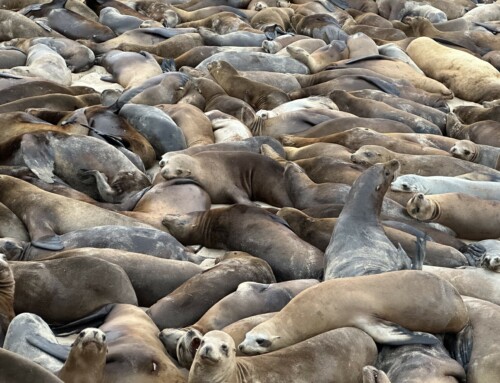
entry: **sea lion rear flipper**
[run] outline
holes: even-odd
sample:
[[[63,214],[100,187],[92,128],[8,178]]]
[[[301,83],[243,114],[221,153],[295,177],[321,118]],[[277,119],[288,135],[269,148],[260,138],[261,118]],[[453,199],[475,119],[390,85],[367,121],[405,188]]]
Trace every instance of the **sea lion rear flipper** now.
[[[35,334],[32,336],[27,338],[27,342],[31,345],[61,361],[61,362],[65,362],[69,355],[71,347],[67,345],[63,345],[56,343],[54,343],[39,335],[40,334]]]
[[[466,372],[469,363],[473,347],[473,335],[472,326],[469,324],[457,334],[447,334],[444,339],[444,344],[450,353],[451,357],[461,364]]]
[[[115,303],[111,303],[103,306],[95,311],[84,317],[72,322],[62,325],[54,325],[50,326],[53,332],[58,336],[63,336],[73,334],[79,332],[84,329],[89,327],[93,327],[97,328],[101,326],[104,322],[106,318],[115,306]]]
[[[31,244],[36,247],[43,249],[55,251],[62,250],[64,249],[64,246],[59,236],[57,235],[51,235],[53,236],[48,236],[42,237],[36,240],[32,240]]]
[[[176,67],[175,62],[173,58],[169,58],[169,59],[166,58],[162,61],[161,66],[160,66],[163,72],[174,72],[176,71]]]
[[[395,323],[378,318],[371,318],[371,319],[358,323],[358,327],[367,333],[378,343],[395,346],[413,344],[427,344],[431,345],[440,342],[434,335],[421,332],[413,332]]]
[[[474,267],[478,265],[480,262],[482,258],[486,253],[487,252],[486,248],[482,245],[478,243],[471,243],[471,244],[463,246],[463,247],[458,250],[466,257],[466,258],[469,264],[469,265]]]
[[[34,173],[43,181],[50,184],[54,183],[55,174],[53,174],[54,168],[54,152],[50,144],[46,134],[25,134],[22,139],[20,146],[24,162],[30,169]]]

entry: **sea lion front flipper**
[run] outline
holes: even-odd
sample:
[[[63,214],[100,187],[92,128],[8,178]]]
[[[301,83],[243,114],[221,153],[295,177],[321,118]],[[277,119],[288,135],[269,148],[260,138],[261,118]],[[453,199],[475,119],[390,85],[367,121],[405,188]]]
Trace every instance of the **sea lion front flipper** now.
[[[426,252],[427,235],[421,236],[420,235],[416,237],[416,255],[412,260],[412,269],[415,270],[422,270]]]
[[[104,75],[100,77],[100,80],[103,81],[107,82],[114,83],[115,81],[112,75]]]
[[[33,173],[34,173],[43,181],[50,184],[54,183],[55,174],[53,173],[55,164],[54,161],[54,151],[50,144],[46,134],[24,134],[20,146],[23,160]]]
[[[368,366],[363,367],[362,373],[363,379],[363,383],[391,383],[385,372],[376,368],[372,366],[366,365]]]
[[[466,372],[469,363],[472,352],[473,346],[473,335],[472,326],[469,324],[456,335],[448,334],[445,336],[444,343],[445,347],[449,350],[451,357],[461,364]]]
[[[49,27],[49,26],[46,21],[47,20],[42,19],[38,19],[34,21],[37,24],[42,28],[48,32],[53,32],[53,29]]]
[[[466,258],[470,266],[474,267],[480,264],[481,260],[486,253],[487,252],[486,248],[482,245],[478,243],[472,243],[464,246],[458,250],[466,257]]]
[[[176,70],[175,60],[172,58],[164,58],[160,66],[163,72],[175,72]]]
[[[7,78],[18,79],[22,79],[25,77],[8,73],[0,72],[0,78]]]
[[[61,361],[61,362],[65,362],[69,355],[71,347],[52,342],[43,337],[38,334],[35,334],[31,337],[27,338],[27,342],[31,345]]]
[[[50,326],[52,331],[58,336],[64,336],[80,332],[82,330],[89,327],[93,327],[97,328],[101,326],[104,322],[106,318],[115,306],[115,303],[111,303],[103,306],[90,314],[84,317],[72,322],[62,325],[54,325]]]
[[[413,344],[427,344],[431,345],[440,342],[434,335],[421,332],[413,332],[395,323],[378,318],[372,318],[364,320],[357,323],[357,327],[369,334],[377,343],[394,346]]]
[[[47,236],[39,238],[36,240],[32,240],[31,244],[36,247],[47,250],[57,251],[65,249],[64,248],[64,246],[59,236],[57,235],[53,235],[51,236]]]

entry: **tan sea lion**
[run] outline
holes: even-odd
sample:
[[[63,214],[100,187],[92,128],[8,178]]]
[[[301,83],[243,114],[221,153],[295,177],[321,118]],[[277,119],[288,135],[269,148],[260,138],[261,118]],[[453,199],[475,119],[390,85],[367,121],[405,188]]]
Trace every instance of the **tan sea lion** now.
[[[380,146],[366,145],[356,151],[351,157],[351,161],[357,164],[368,166],[381,162],[385,162],[396,158],[401,164],[400,174],[415,174],[423,176],[457,176],[473,172],[482,173],[496,177],[500,175],[498,171],[494,170],[483,165],[473,163],[448,156],[398,154]]]
[[[500,149],[492,146],[476,144],[474,142],[467,140],[462,140],[458,142],[450,149],[450,153],[455,157],[468,161],[484,165],[497,170],[500,170]]]
[[[409,201],[406,207],[408,214],[419,220],[436,222],[444,225],[456,232],[459,238],[478,240],[500,238],[500,201],[485,200],[465,194],[457,193],[449,193],[425,196],[424,194],[418,193]],[[461,209],[457,207],[468,207]]]
[[[245,340],[238,347],[247,354],[261,354],[289,346],[320,333],[336,328],[352,326],[362,329],[374,338],[377,343],[397,345],[420,343],[434,344],[438,341],[434,336],[423,333],[415,333],[411,331],[422,331],[434,333],[445,332],[455,333],[463,329],[468,321],[467,310],[459,294],[449,283],[423,271],[395,271],[390,273],[329,280],[308,289],[294,298],[290,303],[271,319],[257,326],[247,334]],[[391,294],[391,300],[384,299],[389,290]]]
[[[239,383],[248,381],[271,382],[330,382],[334,379],[345,383],[356,382],[360,380],[362,367],[376,358],[376,346],[372,339],[361,331],[353,328],[344,328],[330,331],[284,349],[265,355],[250,357],[236,357],[236,346],[233,339],[227,334],[221,331],[211,331],[202,338],[202,342],[191,367],[188,382],[193,383],[224,381]],[[343,350],[342,354],[337,352],[339,348]],[[315,355],[311,358],[307,357],[310,353]],[[320,348],[321,352],[317,353]]]
[[[461,121],[466,124],[472,124],[479,121],[491,120],[495,121],[500,122],[500,105],[495,105],[488,107],[484,107],[472,105],[462,105],[462,106],[455,107],[453,111],[456,116],[458,116]]]
[[[481,121],[468,125],[464,125],[459,122],[457,118],[450,115],[447,120],[446,130],[447,136],[459,139],[465,139],[470,140],[478,144],[495,146],[496,147],[500,147],[500,122],[491,120]]]
[[[410,43],[407,49],[407,53],[418,66],[430,77],[442,82],[447,86],[459,97],[465,100],[477,102],[487,101],[496,99],[500,97],[500,76],[497,69],[490,64],[465,52],[443,46],[431,39],[426,37],[420,37]],[[461,75],[449,75],[456,72]]]

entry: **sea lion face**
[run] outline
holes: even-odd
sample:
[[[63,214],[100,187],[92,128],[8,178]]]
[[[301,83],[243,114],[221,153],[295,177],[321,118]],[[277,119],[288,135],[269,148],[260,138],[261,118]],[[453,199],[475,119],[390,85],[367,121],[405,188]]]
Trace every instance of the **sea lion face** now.
[[[110,184],[111,187],[116,193],[114,200],[117,202],[122,200],[126,196],[130,194],[134,194],[139,191],[151,185],[151,184],[147,176],[140,172],[135,172],[127,171],[117,173],[113,178]]]
[[[176,352],[177,359],[180,365],[188,369],[190,368],[192,364],[196,354],[200,346],[201,340],[203,336],[198,330],[194,329],[189,329],[185,334],[180,337],[177,343]]]
[[[434,213],[434,207],[430,200],[426,198],[424,194],[418,193],[408,201],[406,208],[409,215],[412,217],[423,221],[431,219]]]
[[[6,238],[0,238],[0,253],[5,256],[9,260],[20,260],[23,252],[27,244],[24,242],[14,238]]]
[[[450,153],[451,153],[453,157],[459,158],[468,161],[473,161],[476,155],[476,151],[475,144],[472,142],[467,140],[463,140],[458,142],[450,149]]]
[[[227,334],[221,331],[214,330],[207,333],[202,339],[196,355],[196,361],[203,364],[213,365],[226,362],[226,361],[235,357],[236,353],[235,345],[233,339]]]
[[[391,190],[395,191],[406,192],[416,193],[420,192],[421,193],[425,193],[424,189],[418,181],[418,177],[414,175],[403,175],[394,180],[391,185]]]
[[[390,151],[382,147],[371,145],[365,145],[359,149],[351,155],[351,160],[353,163],[368,166],[378,163],[390,161],[392,159],[392,155]]]
[[[76,348],[81,352],[87,354],[105,354],[107,351],[106,340],[106,336],[104,332],[99,329],[95,328],[88,328],[81,331],[71,347]]]
[[[277,336],[270,336],[264,333],[254,332],[252,330],[246,334],[245,339],[238,347],[241,352],[248,355],[256,355],[265,353],[269,352],[273,350],[273,341],[280,338]]]
[[[6,258],[5,254],[0,254],[0,281],[4,281],[8,280],[13,279],[12,274],[12,272]]]
[[[161,161],[163,165],[161,171],[161,175],[167,180],[178,178],[192,178],[192,171],[194,166],[195,166],[193,158],[187,155],[182,154],[178,154],[169,158],[165,158]]]
[[[481,267],[490,270],[494,272],[500,272],[500,254],[498,253],[494,253],[486,252],[482,258],[480,263]]]
[[[216,81],[225,75],[237,75],[238,73],[234,67],[233,67],[228,63],[224,61],[215,61],[208,64],[207,67],[208,70],[212,76]]]

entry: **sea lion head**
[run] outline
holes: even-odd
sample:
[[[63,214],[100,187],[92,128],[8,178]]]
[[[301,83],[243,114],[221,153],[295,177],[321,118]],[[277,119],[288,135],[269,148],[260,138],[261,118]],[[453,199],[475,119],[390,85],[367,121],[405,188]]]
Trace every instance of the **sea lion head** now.
[[[490,270],[494,272],[500,272],[500,254],[498,253],[494,253],[486,252],[482,258],[481,259],[480,265],[484,268]]]
[[[365,145],[360,148],[354,153],[351,156],[351,161],[356,164],[362,164],[360,165],[370,166],[378,163],[390,161],[394,158],[394,153],[387,149],[386,148],[374,145]]]
[[[209,332],[203,336],[195,358],[195,362],[212,365],[217,364],[225,364],[229,361],[234,360],[236,355],[236,347],[233,339],[225,332],[215,330]]]
[[[234,75],[238,75],[237,71],[232,65],[225,61],[220,60],[218,61],[214,61],[208,64],[207,68],[210,74],[217,82],[224,76]]]
[[[388,187],[391,182],[393,181],[397,174],[400,168],[400,163],[398,160],[394,159],[389,161],[382,164],[383,172],[382,171],[383,183]]]
[[[423,185],[419,181],[420,177],[416,175],[410,174],[412,175],[404,175],[400,176],[393,181],[391,185],[391,190],[401,192],[422,193],[426,194]]]
[[[274,54],[278,52],[278,51],[282,49],[282,45],[278,42],[270,40],[264,40],[262,43],[262,47],[263,51],[267,53]]]
[[[161,175],[167,180],[178,178],[187,178],[191,179],[193,176],[194,169],[196,166],[195,159],[188,155],[182,154],[176,154],[178,155],[173,155],[168,158],[163,157],[162,164]]]
[[[78,336],[75,340],[72,345],[72,353],[74,349],[78,350],[81,354],[96,355],[105,355],[107,351],[106,336],[104,332],[99,329],[95,328],[86,328],[80,332]]]
[[[469,161],[473,161],[477,156],[477,148],[476,144],[471,141],[467,140],[461,140],[456,143],[450,150],[451,156],[464,160]]]
[[[247,333],[244,340],[238,347],[241,352],[248,355],[256,355],[260,354],[267,353],[274,350],[273,342],[281,337],[277,336],[272,336],[256,328]]]
[[[13,275],[9,265],[7,261],[7,258],[5,254],[0,253],[0,280],[3,284],[4,281],[11,280],[13,281]]]
[[[412,217],[422,221],[430,220],[435,215],[435,211],[436,207],[430,199],[426,198],[424,194],[418,193],[409,200],[406,207],[408,214]]]
[[[3,253],[8,260],[21,260],[22,255],[28,244],[26,242],[18,240],[19,239],[5,237],[0,239],[0,253]]]

